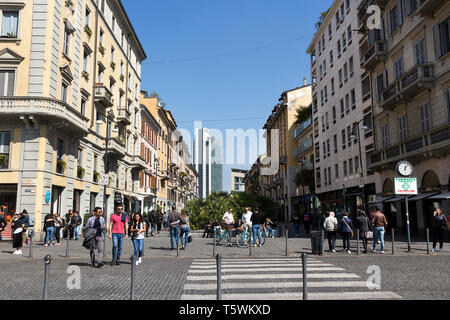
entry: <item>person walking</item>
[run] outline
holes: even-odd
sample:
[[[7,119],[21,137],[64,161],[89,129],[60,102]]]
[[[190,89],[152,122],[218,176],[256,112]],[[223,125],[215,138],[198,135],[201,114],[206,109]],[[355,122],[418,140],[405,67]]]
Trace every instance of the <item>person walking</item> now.
[[[440,208],[438,208],[433,214],[433,222],[432,226],[433,230],[433,246],[432,251],[434,252],[436,249],[437,243],[439,240],[440,248],[440,252],[443,252],[444,234],[447,229],[447,219]]]
[[[0,241],[2,241],[2,233],[5,229],[7,225],[7,223],[3,215],[0,215]]]
[[[363,245],[364,249],[363,253],[367,253],[368,251],[368,233],[372,231],[372,226],[370,221],[365,212],[359,210],[356,222],[356,226],[360,233],[360,235]]]
[[[150,214],[145,213],[143,216],[146,229],[145,234],[145,238],[146,238],[150,237],[148,236],[150,227]]]
[[[293,223],[295,236],[298,237],[300,236],[300,218],[296,213],[293,217]]]
[[[210,237],[212,233],[211,228],[211,222],[209,219],[206,224],[204,226],[204,232],[202,238],[208,238]]]
[[[68,237],[72,238],[71,234],[73,234],[73,230],[71,230],[71,223],[73,216],[73,211],[71,210],[69,210],[67,214],[65,216],[65,228],[64,232],[65,234],[65,238]]]
[[[310,217],[308,213],[305,213],[304,216],[303,221],[305,229],[306,234],[308,235],[310,232]]]
[[[82,219],[78,211],[75,211],[72,219],[73,231],[74,234],[74,238],[77,242],[79,239],[80,231],[82,223]]]
[[[24,230],[22,234],[23,236],[23,247],[25,247],[28,243],[28,231],[30,226],[30,222],[29,217],[27,210],[23,210],[21,217],[23,222],[24,228]]]
[[[149,221],[151,229],[151,236],[153,237],[157,231],[157,227],[158,221],[157,216],[155,211],[153,211],[150,213],[150,217]]]
[[[91,228],[96,230],[94,238],[95,242],[94,246],[91,246],[90,251],[90,256],[92,265],[97,268],[100,268],[104,266],[103,262],[104,248],[104,241],[105,235],[104,235],[106,224],[103,215],[102,208],[98,207],[94,209],[93,214],[88,220],[84,228],[86,230]],[[95,249],[97,249],[98,256],[97,263],[97,267],[95,264]]]
[[[256,208],[250,219],[252,224],[253,240],[253,244],[255,248],[256,246],[261,247],[262,245],[261,226],[264,225],[264,217],[259,213],[259,209],[257,208]],[[258,239],[258,244],[256,244],[256,239]]]
[[[377,208],[375,208],[375,212],[374,213],[371,221],[373,228],[374,237],[373,242],[373,251],[375,254],[377,247],[378,241],[380,241],[381,245],[381,254],[384,254],[385,243],[384,241],[385,227],[386,227],[388,223],[384,214]]]
[[[264,228],[266,233],[266,237],[273,238],[274,238],[274,229],[273,231],[274,223],[270,220],[271,219],[267,217],[265,221],[265,225]]]
[[[12,254],[17,255],[22,255],[23,239],[23,233],[24,229],[23,220],[19,215],[18,213],[14,213],[13,220],[12,218],[11,224],[11,228],[13,235],[13,248],[17,250]]]
[[[233,211],[232,208],[229,208],[227,212],[223,215],[222,220],[225,224],[227,234],[228,232],[227,241],[227,246],[232,246],[231,239],[231,233],[234,228],[235,221],[232,212]]]
[[[50,246],[53,246],[53,239],[55,232],[55,224],[54,215],[52,214],[47,214],[44,219],[44,223],[46,231],[46,235],[44,247]]]
[[[156,217],[157,215],[157,233],[159,234],[162,228],[163,218],[161,212],[158,211]]]
[[[133,216],[130,230],[131,234],[131,238],[133,242],[134,249],[134,253],[136,260],[136,265],[138,265],[142,263],[142,257],[144,242],[144,235],[146,230],[146,226],[143,218],[141,214],[137,213]]]
[[[351,245],[350,241],[352,237],[353,233],[353,225],[351,219],[348,217],[349,215],[348,211],[343,213],[343,218],[339,221],[338,226],[339,233],[342,235],[343,239],[343,245],[344,251],[347,251],[347,253],[351,254]]]
[[[109,232],[109,240],[113,239],[112,254],[112,260],[110,264],[111,266],[115,265],[120,266],[120,260],[122,251],[123,241],[124,239],[128,239],[127,230],[128,232],[128,219],[126,214],[123,210],[123,206],[121,203],[117,205],[116,212],[112,215],[110,219],[110,223],[108,228]]]
[[[167,226],[169,227],[170,235],[171,246],[171,250],[176,250],[174,240],[176,240],[177,245],[178,243],[178,238],[180,223],[180,213],[176,211],[176,205],[172,206],[172,210],[168,216],[167,219]]]
[[[56,214],[52,217],[54,217],[55,237],[56,241],[56,246],[60,246],[61,229],[63,228],[63,221],[58,214]]]
[[[323,224],[323,227],[327,234],[329,248],[329,252],[336,253],[335,246],[336,238],[338,223],[334,212],[329,212],[328,216],[325,220]]]
[[[182,210],[180,218],[180,228],[181,230],[180,235],[180,239],[182,246],[181,250],[186,250],[188,242],[188,238],[190,231],[190,222],[189,218],[184,210]],[[184,237],[184,243],[183,240],[183,235]]]

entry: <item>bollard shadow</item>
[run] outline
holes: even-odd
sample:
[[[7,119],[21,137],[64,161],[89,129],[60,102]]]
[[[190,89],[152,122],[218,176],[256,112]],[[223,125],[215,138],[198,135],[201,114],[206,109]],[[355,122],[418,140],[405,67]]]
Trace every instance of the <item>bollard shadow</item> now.
[[[1,253],[12,254],[15,252],[13,251],[1,251]]]
[[[86,267],[92,267],[92,263],[70,263],[67,265],[71,266]]]
[[[171,248],[169,247],[149,247],[149,249],[154,250],[167,251],[171,251]]]

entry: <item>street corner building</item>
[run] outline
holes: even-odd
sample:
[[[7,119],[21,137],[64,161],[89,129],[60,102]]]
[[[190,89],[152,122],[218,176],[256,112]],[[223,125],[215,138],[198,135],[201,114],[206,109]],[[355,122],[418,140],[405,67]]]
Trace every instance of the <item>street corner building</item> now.
[[[100,1],[87,0],[55,1],[0,1],[1,28],[0,47],[0,200],[4,213],[26,209],[35,225],[35,232],[38,237],[43,229],[43,217],[50,213],[64,214],[70,209],[78,211],[83,216],[95,207],[105,207],[108,217],[114,209],[114,200],[122,200],[128,212],[140,211],[145,194],[140,191],[139,172],[147,167],[140,155],[141,123],[140,86],[142,61],[146,59],[146,55],[120,0]]]

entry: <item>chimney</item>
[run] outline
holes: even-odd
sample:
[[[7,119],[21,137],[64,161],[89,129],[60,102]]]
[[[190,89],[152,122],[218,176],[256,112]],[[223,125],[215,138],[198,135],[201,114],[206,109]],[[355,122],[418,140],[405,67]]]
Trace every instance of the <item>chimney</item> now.
[[[308,85],[307,84],[307,80],[306,77],[304,77],[303,82],[304,82],[304,86]]]

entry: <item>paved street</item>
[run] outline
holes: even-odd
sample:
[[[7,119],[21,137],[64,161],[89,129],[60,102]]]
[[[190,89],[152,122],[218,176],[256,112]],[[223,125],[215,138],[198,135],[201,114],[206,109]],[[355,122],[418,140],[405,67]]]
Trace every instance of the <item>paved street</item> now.
[[[338,254],[332,254],[325,252],[325,256],[308,256],[308,290],[310,299],[450,299],[450,282],[446,272],[450,261],[450,251],[426,256],[426,243],[412,243],[413,253],[406,253],[407,244],[399,241],[396,245],[396,255],[392,257],[389,246],[385,255],[378,254],[356,255],[356,249],[351,255],[344,253],[338,246]],[[130,298],[130,257],[133,251],[131,241],[127,240],[124,244],[121,267],[105,265],[102,269],[95,269],[89,263],[89,253],[79,242],[70,242],[70,258],[65,258],[65,242],[59,247],[44,247],[40,244],[34,244],[32,259],[14,256],[9,242],[0,242],[0,266],[8,272],[9,282],[4,282],[0,290],[0,299],[41,299],[43,291],[44,266],[43,259],[48,253],[52,255],[49,291],[49,299],[100,300],[125,300]],[[236,300],[245,299],[285,300],[302,299],[302,268],[300,256],[301,252],[310,252],[310,239],[289,239],[289,256],[285,257],[285,239],[268,239],[263,248],[252,248],[253,257],[249,257],[249,249],[217,247],[215,252],[223,254],[223,298]],[[169,251],[169,239],[166,233],[145,240],[145,257],[143,263],[137,267],[136,284],[136,299],[146,300],[215,299],[216,263],[212,256],[213,247],[211,239],[194,238],[192,245],[187,251],[180,251],[178,259],[175,251]],[[367,286],[367,268],[373,265],[379,266],[381,273],[381,290],[370,290]],[[81,273],[81,289],[67,289],[67,280],[70,275],[66,273],[69,266],[78,266]],[[111,242],[108,239],[105,262],[109,262],[111,255]],[[30,249],[26,248],[22,251],[26,257]]]

